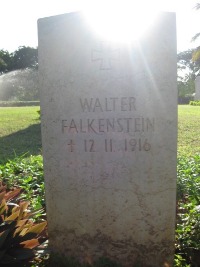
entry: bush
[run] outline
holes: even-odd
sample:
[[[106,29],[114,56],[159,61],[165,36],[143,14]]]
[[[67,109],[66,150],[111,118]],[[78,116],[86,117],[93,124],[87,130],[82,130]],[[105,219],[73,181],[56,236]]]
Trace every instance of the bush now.
[[[181,157],[178,159],[177,184],[177,221],[176,238],[176,242],[177,254],[176,261],[180,260],[183,262],[187,262],[187,264],[194,264],[195,267],[200,265],[200,206],[200,154],[196,154],[193,158]],[[189,266],[187,265],[178,265],[178,264],[174,266]]]
[[[35,258],[36,254],[37,253],[33,250],[37,247],[42,243],[47,240],[46,228],[47,222],[43,221],[39,223],[35,223],[33,219],[30,218],[34,215],[28,210],[29,202],[27,201],[20,201],[21,195],[21,189],[14,189],[7,192],[5,187],[0,182],[0,266],[27,266],[28,263]]]
[[[197,101],[190,101],[189,104],[195,106],[200,106],[200,100],[195,100]]]
[[[0,101],[0,107],[14,107],[29,106],[38,106],[40,105],[40,101]]]
[[[31,207],[36,210],[41,208],[45,208],[44,191],[43,163],[41,155],[37,156],[32,156],[28,158],[18,157],[13,160],[8,161],[5,165],[0,165],[0,177],[1,181],[5,183],[9,189],[16,187],[23,189],[23,194],[26,199],[30,201]],[[38,216],[42,214],[37,214]]]
[[[178,104],[188,104],[195,99],[194,98],[193,96],[179,96],[178,99]]]

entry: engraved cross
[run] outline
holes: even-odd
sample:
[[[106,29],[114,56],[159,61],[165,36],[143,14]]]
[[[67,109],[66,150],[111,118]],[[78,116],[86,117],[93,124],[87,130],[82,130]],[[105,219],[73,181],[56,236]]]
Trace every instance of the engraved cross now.
[[[118,60],[119,58],[119,49],[114,48],[109,44],[102,42],[100,48],[98,49],[93,49],[92,52],[92,61],[100,61],[100,70],[108,70],[112,69],[112,61],[114,60]]]
[[[70,149],[70,152],[74,152],[74,148],[75,144],[74,145],[73,140],[70,140],[70,143],[68,145]]]

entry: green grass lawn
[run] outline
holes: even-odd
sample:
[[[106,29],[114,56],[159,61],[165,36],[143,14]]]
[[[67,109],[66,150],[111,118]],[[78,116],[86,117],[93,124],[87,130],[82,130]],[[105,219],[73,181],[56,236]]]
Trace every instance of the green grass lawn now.
[[[180,155],[186,155],[191,156],[198,152],[199,154],[200,152],[200,106],[180,105],[179,104],[178,111],[178,151]]]
[[[14,157],[23,155],[23,154],[28,152],[29,155],[38,155],[41,150],[41,142],[40,123],[38,111],[40,107],[4,107],[0,109],[0,163],[4,163],[9,159],[13,159]]]
[[[36,155],[40,154],[41,150],[41,144],[40,123],[38,111],[40,107],[5,107],[0,109],[0,163],[4,163],[9,159],[13,159],[16,155],[20,156],[27,152],[32,155]],[[178,107],[178,151],[180,155],[193,155],[197,152],[200,152],[200,107],[198,106],[182,105]]]

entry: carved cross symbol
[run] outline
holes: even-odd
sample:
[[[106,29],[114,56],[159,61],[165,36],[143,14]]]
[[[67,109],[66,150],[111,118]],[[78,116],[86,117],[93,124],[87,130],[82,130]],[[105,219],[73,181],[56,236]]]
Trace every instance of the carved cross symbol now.
[[[70,143],[68,145],[70,149],[70,152],[74,152],[74,148],[75,144],[74,145],[73,140],[70,140]]]
[[[119,49],[114,48],[109,44],[102,42],[100,48],[98,49],[93,49],[92,52],[92,61],[100,61],[100,70],[108,70],[112,69],[112,61],[114,60],[118,60],[119,58]]]

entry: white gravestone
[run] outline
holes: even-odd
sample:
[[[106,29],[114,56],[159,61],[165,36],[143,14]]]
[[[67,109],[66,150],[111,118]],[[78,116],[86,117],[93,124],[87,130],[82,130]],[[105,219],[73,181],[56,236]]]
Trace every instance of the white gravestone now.
[[[200,100],[200,76],[197,76],[195,82],[195,100]]]
[[[72,13],[39,20],[39,66],[41,94],[41,116],[47,211],[50,243],[51,248],[56,252],[75,257],[82,262],[87,261],[92,262],[101,257],[106,257],[121,263],[125,266],[131,266],[139,262],[142,266],[161,267],[165,262],[171,266],[173,259],[176,198],[176,162],[177,140],[177,100],[176,77],[176,37],[174,13],[162,13],[153,28],[146,33],[139,43],[127,44],[115,44],[99,38],[90,28],[80,13]]]

